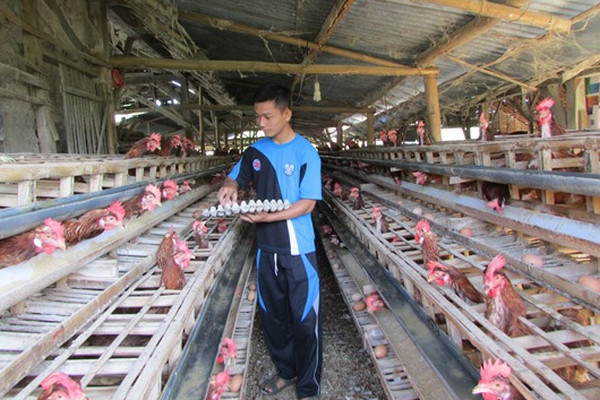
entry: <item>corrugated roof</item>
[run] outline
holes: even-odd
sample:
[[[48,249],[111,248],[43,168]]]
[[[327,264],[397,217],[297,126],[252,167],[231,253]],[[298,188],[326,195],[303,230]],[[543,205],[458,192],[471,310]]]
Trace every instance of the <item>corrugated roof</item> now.
[[[461,10],[438,5],[434,2],[402,0],[355,0],[329,39],[327,45],[365,55],[412,66],[424,52],[459,31],[476,17]],[[580,25],[569,35],[547,33],[543,28],[505,20],[497,22],[490,30],[451,50],[448,55],[474,66],[490,64],[490,69],[526,83],[539,84],[542,80],[555,77],[557,73],[593,55],[600,53],[600,43],[597,39],[600,28],[600,17],[592,14],[582,30]],[[386,76],[326,75],[318,76],[323,100],[317,103],[312,100],[316,76],[305,75],[294,89],[295,104],[356,107],[373,106],[386,116],[386,124],[413,118],[424,110],[422,78],[417,77],[397,78]],[[173,0],[179,10],[223,19],[254,28],[276,32],[309,41],[315,40],[336,0],[313,0],[243,1],[235,0]],[[308,52],[306,48],[282,43],[202,23],[179,19],[187,31],[210,60],[260,61],[274,63],[301,63]],[[433,62],[440,69],[438,80],[441,110],[456,109],[461,101],[465,104],[488,90],[507,87],[507,81],[477,72],[442,55]],[[232,71],[215,73],[239,104],[251,104],[251,94],[260,83],[270,80],[289,85],[294,81],[294,75],[254,73]],[[572,18],[597,5],[597,0],[531,0],[525,8],[529,11],[549,13],[558,17]],[[337,120],[345,118],[347,123],[355,125],[359,122],[348,114],[296,114],[297,128],[301,130],[305,120],[307,130],[317,135],[327,123],[334,127]],[[374,65],[322,52],[314,64]],[[533,41],[533,46],[515,49]],[[536,40],[545,35],[550,38],[544,41]],[[356,134],[365,130],[357,125]],[[508,52],[515,52],[509,57],[503,59]]]

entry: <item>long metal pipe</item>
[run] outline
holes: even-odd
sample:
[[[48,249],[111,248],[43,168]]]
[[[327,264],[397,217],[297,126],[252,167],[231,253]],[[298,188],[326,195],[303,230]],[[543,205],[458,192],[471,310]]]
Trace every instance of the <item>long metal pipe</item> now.
[[[228,318],[239,279],[245,267],[245,263],[252,246],[254,234],[247,234],[231,252],[231,256],[223,267],[214,284],[207,298],[200,314],[183,350],[180,358],[163,391],[162,400],[173,400],[197,398],[204,399],[207,394],[214,363]]]
[[[453,399],[475,399],[471,392],[477,381],[477,371],[464,355],[457,351],[445,334],[440,333],[439,329],[406,292],[399,282],[371,255],[365,246],[336,216],[330,205],[326,202],[319,202],[319,209],[326,215],[329,222],[355,258],[375,284],[379,292],[386,300],[390,309],[422,354],[423,362],[430,366],[445,384]]]
[[[225,166],[220,166],[194,173],[179,174],[151,181],[146,180],[96,192],[76,195],[57,199],[39,202],[27,205],[0,210],[0,239],[12,236],[40,225],[47,218],[52,218],[58,220],[63,220],[77,216],[89,210],[108,206],[115,201],[129,199],[142,191],[150,183],[161,183],[165,180],[170,179],[178,181],[206,176],[222,170]]]
[[[591,196],[600,196],[600,174],[569,172],[513,169],[509,168],[499,168],[471,165],[443,165],[392,160],[364,159],[360,161],[376,166],[393,167],[405,170],[420,171],[433,174],[449,176],[455,176],[463,178],[489,181],[493,182],[562,192],[573,193]],[[335,156],[321,156],[325,159],[355,161],[355,158]]]

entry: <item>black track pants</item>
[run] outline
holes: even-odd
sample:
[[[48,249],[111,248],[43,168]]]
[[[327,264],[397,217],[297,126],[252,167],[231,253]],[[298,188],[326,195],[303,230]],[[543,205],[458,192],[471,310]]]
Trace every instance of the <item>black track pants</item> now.
[[[322,341],[320,317],[320,302],[318,269],[315,252],[297,255],[270,253],[259,249],[257,254],[258,296],[264,337],[272,359],[281,377],[288,379],[298,377],[296,389],[299,398],[314,396],[320,394],[320,381],[322,361]]]

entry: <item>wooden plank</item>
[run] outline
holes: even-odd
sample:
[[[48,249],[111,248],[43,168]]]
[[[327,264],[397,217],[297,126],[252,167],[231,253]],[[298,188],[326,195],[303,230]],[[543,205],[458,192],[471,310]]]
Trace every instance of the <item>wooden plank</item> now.
[[[25,180],[27,181],[22,181],[17,184],[17,205],[24,205],[29,204],[35,201],[36,182],[32,180]]]
[[[487,335],[493,335],[499,342],[509,339],[478,312],[468,305],[452,292],[446,292],[444,296],[422,278],[423,270],[415,265],[412,261],[404,259],[401,254],[390,253],[390,258],[404,270],[404,284],[410,280],[413,286],[418,287],[421,297],[430,297],[430,301],[438,305],[439,310],[443,312],[447,320],[453,323],[471,343],[488,356],[492,352],[494,357],[507,361],[513,369],[513,383],[524,393],[530,392],[521,382],[516,380],[517,376],[544,398],[559,398],[554,391],[546,386],[532,371],[542,375],[547,379],[551,379],[555,387],[571,398],[582,399],[581,395],[551,370],[522,348],[515,346],[512,342],[503,344],[504,348],[509,348],[527,363],[526,367],[507,353]],[[341,218],[347,220],[347,224],[351,229],[366,232],[374,228],[366,229],[352,214],[345,206],[338,206],[339,214]],[[372,242],[374,249],[370,252],[379,251],[388,251],[389,242],[382,243],[377,239]],[[456,309],[445,296],[451,297],[452,301],[460,306],[462,312]],[[486,329],[487,333],[476,327],[473,321]]]
[[[130,169],[156,168],[162,165],[174,165],[183,164],[185,170],[191,172],[229,163],[232,156],[220,156],[216,157],[200,156],[194,157],[195,163],[188,159],[184,159],[160,157],[151,157],[132,159],[125,159],[121,156],[105,156],[83,157],[79,155],[75,157],[65,157],[61,155],[64,159],[50,160],[27,155],[27,162],[5,163],[0,165],[0,182],[13,183],[29,180],[33,180],[53,178],[57,179],[75,176],[86,176],[106,174],[127,174]],[[13,155],[18,159],[22,155]]]

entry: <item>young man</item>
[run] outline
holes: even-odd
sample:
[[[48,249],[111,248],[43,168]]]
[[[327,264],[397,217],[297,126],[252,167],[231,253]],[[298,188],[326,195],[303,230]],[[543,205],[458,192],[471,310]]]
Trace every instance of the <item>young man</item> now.
[[[317,151],[308,141],[293,130],[290,122],[292,115],[289,89],[273,84],[265,84],[259,88],[254,97],[254,107],[258,126],[264,131],[266,137],[247,148],[218,192],[218,198],[222,206],[237,201],[237,191],[252,182],[259,200],[288,200],[292,205],[287,210],[240,215],[243,220],[256,224],[258,295],[264,337],[277,373],[261,382],[261,391],[268,395],[275,395],[296,381],[296,393],[299,399],[319,399],[322,358],[319,281],[311,213],[317,201],[322,198],[320,175],[321,162]]]

